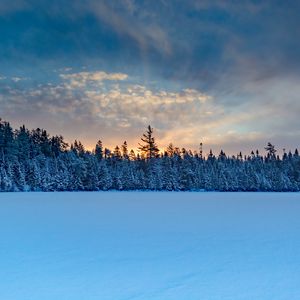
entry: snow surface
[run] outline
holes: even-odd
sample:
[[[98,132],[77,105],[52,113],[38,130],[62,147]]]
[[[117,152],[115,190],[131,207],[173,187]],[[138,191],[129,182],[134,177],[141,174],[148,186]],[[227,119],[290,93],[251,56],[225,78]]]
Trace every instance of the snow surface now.
[[[300,193],[213,193],[171,192],[88,192],[82,193],[0,193],[0,300],[54,300],[94,300],[168,299],[192,300],[205,299],[216,300],[265,299],[300,300]]]

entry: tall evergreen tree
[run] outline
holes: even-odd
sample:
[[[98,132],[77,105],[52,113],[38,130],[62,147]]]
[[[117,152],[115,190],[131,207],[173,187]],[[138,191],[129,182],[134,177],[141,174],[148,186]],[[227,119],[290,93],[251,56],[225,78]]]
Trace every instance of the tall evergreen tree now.
[[[96,145],[95,149],[95,153],[96,157],[98,160],[102,160],[103,158],[103,147],[102,142],[103,141],[99,140]]]
[[[273,145],[269,142],[265,148],[265,149],[267,152],[268,158],[275,158],[275,157],[277,150],[276,150],[274,145]]]
[[[123,159],[129,159],[128,148],[127,143],[125,140],[124,143],[123,143],[121,148],[122,150],[122,155]]]
[[[139,143],[139,149],[144,156],[145,158],[150,159],[157,157],[159,153],[159,150],[156,144],[155,139],[153,136],[153,128],[149,125],[147,129],[146,134],[145,132],[141,138],[142,144]]]

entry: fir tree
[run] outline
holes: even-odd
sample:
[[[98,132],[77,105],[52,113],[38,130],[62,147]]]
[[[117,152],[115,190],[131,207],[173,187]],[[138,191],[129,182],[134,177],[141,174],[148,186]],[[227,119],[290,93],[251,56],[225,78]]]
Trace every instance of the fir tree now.
[[[153,136],[153,128],[149,125],[147,129],[146,133],[144,133],[141,139],[141,141],[145,144],[140,144],[139,142],[139,149],[144,156],[145,158],[150,159],[154,158],[158,156],[159,150],[156,144],[155,139]]]

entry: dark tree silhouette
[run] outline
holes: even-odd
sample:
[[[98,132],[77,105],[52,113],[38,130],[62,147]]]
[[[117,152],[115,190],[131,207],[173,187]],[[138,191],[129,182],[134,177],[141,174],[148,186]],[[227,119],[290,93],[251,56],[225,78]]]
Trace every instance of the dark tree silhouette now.
[[[144,157],[148,159],[154,158],[158,156],[159,154],[159,150],[156,144],[155,140],[153,136],[153,128],[149,125],[147,128],[147,129],[146,133],[144,133],[141,139],[144,144],[140,144],[139,142],[139,149]]]
[[[265,148],[265,149],[267,152],[267,154],[269,158],[275,158],[275,155],[277,151],[275,148],[276,147],[269,142]]]

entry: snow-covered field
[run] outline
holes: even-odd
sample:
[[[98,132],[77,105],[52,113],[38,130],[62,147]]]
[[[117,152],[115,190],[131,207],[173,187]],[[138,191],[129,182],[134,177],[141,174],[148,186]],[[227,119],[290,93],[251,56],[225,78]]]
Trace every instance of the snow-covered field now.
[[[0,299],[7,300],[121,300],[125,299],[200,300],[249,300],[300,300],[300,193],[244,193],[100,192],[96,193],[0,193]]]

